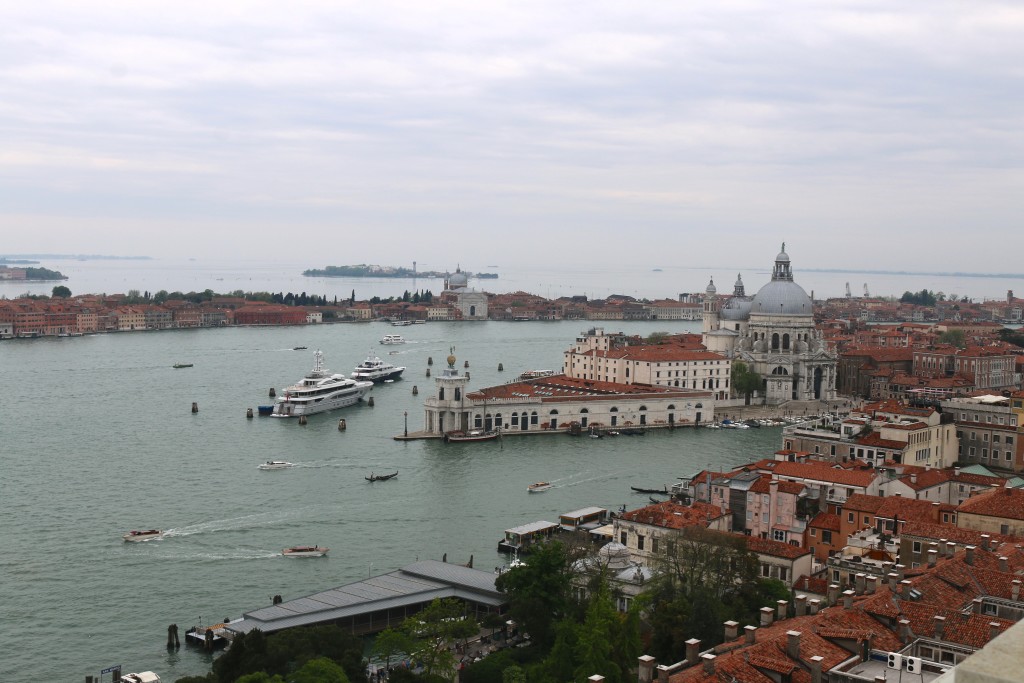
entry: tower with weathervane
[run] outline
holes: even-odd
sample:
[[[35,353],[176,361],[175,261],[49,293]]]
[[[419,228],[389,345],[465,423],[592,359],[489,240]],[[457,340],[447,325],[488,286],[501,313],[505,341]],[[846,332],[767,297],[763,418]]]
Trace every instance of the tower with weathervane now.
[[[425,430],[431,434],[442,435],[450,431],[460,430],[465,431],[469,429],[472,402],[467,403],[465,397],[469,378],[459,372],[455,366],[456,360],[453,347],[446,360],[448,365],[435,379],[435,388],[432,396],[425,401]]]

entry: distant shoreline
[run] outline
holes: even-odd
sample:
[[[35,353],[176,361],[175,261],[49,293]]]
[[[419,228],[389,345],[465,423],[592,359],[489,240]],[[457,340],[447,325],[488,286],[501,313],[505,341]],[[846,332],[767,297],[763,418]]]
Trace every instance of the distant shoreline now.
[[[993,279],[1001,278],[1024,279],[1024,274],[1016,273],[985,273],[928,271],[924,272],[910,271],[875,270],[834,269],[826,268],[801,268],[802,272],[838,273],[861,274],[917,276],[964,277]]]

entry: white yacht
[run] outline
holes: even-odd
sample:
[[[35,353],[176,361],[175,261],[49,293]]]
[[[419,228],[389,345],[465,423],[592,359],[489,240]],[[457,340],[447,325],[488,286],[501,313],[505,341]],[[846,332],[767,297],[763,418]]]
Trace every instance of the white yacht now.
[[[273,470],[290,468],[294,466],[293,463],[285,461],[270,460],[265,463],[258,465],[258,469],[265,470]]]
[[[404,339],[401,335],[395,334],[389,334],[383,336],[380,341],[381,344],[389,345],[394,344],[402,344],[406,343]]]
[[[399,378],[406,368],[404,366],[400,367],[395,366],[382,360],[378,357],[370,353],[366,359],[356,367],[350,377],[356,380],[370,381],[376,383],[397,379]]]
[[[283,390],[283,395],[277,399],[272,413],[273,417],[296,417],[309,415],[351,405],[359,401],[373,386],[372,382],[349,379],[341,374],[333,374],[323,366],[323,353],[318,349],[314,355],[315,360],[313,369],[301,380],[296,384]]]

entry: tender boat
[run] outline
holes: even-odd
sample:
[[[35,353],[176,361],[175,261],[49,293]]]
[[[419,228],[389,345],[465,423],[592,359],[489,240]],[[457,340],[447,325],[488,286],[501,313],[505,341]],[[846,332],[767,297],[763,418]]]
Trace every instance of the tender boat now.
[[[262,416],[267,415],[272,415],[274,407],[273,405],[258,405],[258,414]]]
[[[305,350],[308,348],[305,346],[297,346],[292,348],[294,349],[292,350]]]
[[[277,399],[272,413],[273,417],[295,417],[309,415],[352,405],[358,402],[373,386],[372,382],[349,379],[342,374],[332,373],[323,366],[323,353],[318,349],[314,355],[314,367],[305,377],[296,384],[283,390],[283,395]]]
[[[467,431],[461,431],[459,430],[446,432],[443,437],[445,442],[449,443],[456,442],[471,442],[492,440],[498,438],[499,434],[497,431],[487,431],[480,429],[474,429]]]
[[[152,529],[150,530],[132,530],[123,536],[123,540],[127,542],[143,542],[155,539],[163,538],[163,532],[160,530]]]
[[[283,556],[288,557],[323,557],[328,553],[329,548],[316,546],[297,546],[286,548],[282,551]]]
[[[362,363],[355,367],[354,372],[349,376],[353,379],[378,383],[399,378],[406,368],[404,366],[398,367],[386,362],[371,353]]]
[[[258,465],[258,469],[265,470],[275,470],[289,468],[294,466],[292,462],[271,460],[265,463]]]
[[[538,482],[528,486],[528,493],[534,493],[546,491],[552,488],[552,484],[548,482]]]
[[[372,482],[379,481],[383,481],[391,479],[398,475],[398,470],[393,473],[381,475],[377,475],[373,473],[369,476],[364,478],[368,481]]]
[[[120,678],[121,683],[161,683],[160,677],[155,673],[151,671],[143,671],[145,672],[122,674]]]
[[[385,345],[402,344],[407,343],[401,335],[393,334],[389,334],[383,336],[380,341],[380,343]]]
[[[193,363],[177,363],[172,366],[172,367],[176,369],[193,367]]]

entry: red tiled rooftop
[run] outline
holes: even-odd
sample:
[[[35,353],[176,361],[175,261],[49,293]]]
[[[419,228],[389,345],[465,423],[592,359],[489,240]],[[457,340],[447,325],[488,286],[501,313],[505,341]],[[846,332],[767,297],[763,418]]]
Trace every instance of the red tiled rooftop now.
[[[1024,520],[1024,490],[1016,489],[1005,486],[973,495],[961,504],[958,508],[959,512],[1007,519]]]
[[[475,400],[529,398],[538,399],[542,401],[556,401],[590,399],[603,399],[619,396],[637,397],[647,395],[662,397],[670,397],[691,398],[705,396],[711,396],[711,392],[689,390],[640,384],[626,384],[571,378],[564,375],[557,375],[541,379],[507,384],[484,388],[468,393],[467,397]]]

